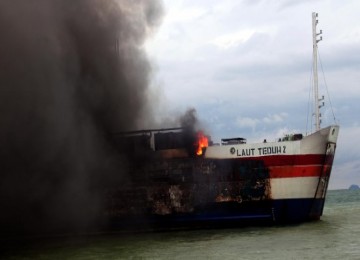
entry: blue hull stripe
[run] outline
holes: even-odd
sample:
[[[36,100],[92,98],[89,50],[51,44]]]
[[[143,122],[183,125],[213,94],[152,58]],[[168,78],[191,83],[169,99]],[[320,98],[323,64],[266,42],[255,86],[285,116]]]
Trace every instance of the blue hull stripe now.
[[[235,223],[240,224],[255,223],[264,223],[264,221],[268,223],[294,223],[317,219],[322,215],[324,200],[322,199],[285,199],[281,200],[254,201],[246,205],[239,203],[217,203],[216,208],[213,206],[206,209],[192,214],[176,215],[150,215],[146,217],[114,219],[113,226],[120,228],[130,226],[141,227],[142,224],[147,227],[175,226],[187,227],[185,226],[216,224],[214,225],[230,224]]]

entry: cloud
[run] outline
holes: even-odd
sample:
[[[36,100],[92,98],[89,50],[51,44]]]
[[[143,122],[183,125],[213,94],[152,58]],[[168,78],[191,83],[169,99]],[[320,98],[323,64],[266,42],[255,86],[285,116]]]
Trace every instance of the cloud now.
[[[287,113],[283,112],[284,113],[276,114],[269,115],[265,117],[264,117],[262,121],[265,123],[269,124],[283,122],[286,117],[287,117]]]
[[[232,33],[219,36],[209,42],[213,44],[221,49],[226,49],[237,46],[238,45],[247,41],[255,32],[256,31],[250,30],[242,30],[244,31],[240,31]]]
[[[269,124],[275,124],[283,122],[286,117],[287,117],[287,113],[283,112],[282,113],[276,114],[270,114],[266,116],[261,119],[248,117],[242,117],[240,116],[236,118],[236,126],[240,128],[250,128],[254,130],[258,125]]]
[[[323,118],[323,126],[334,123],[328,92],[330,96],[335,115],[341,126],[336,163],[340,163],[342,171],[350,171],[353,161],[360,161],[360,155],[351,155],[345,167],[345,158],[349,154],[340,147],[349,146],[343,142],[352,143],[356,135],[349,130],[360,121],[356,113],[360,108],[359,72],[360,64],[360,34],[358,26],[358,13],[360,2],[352,0],[344,2],[327,0],[309,1],[246,1],[227,0],[221,1],[183,1],[165,0],[166,9],[185,14],[175,16],[174,21],[165,19],[150,53],[155,57],[159,68],[158,78],[162,79],[165,97],[169,104],[180,108],[194,106],[200,116],[207,120],[215,136],[237,136],[240,130],[242,136],[255,140],[263,137],[269,140],[276,136],[281,137],[286,131],[306,133],[312,124],[307,125],[308,101],[311,84],[312,42],[311,13],[319,10],[319,29],[323,30],[323,40],[319,44],[321,59],[319,66],[319,96],[325,95],[325,106],[322,110]],[[321,67],[323,67],[328,90],[326,89]],[[221,103],[211,102],[220,98]],[[342,137],[343,131],[350,132]]]
[[[193,7],[191,8],[175,9],[175,8],[170,10],[165,19],[167,19],[168,22],[180,22],[182,23],[191,21],[200,17],[206,13],[206,9],[205,8]]]
[[[236,119],[236,125],[240,128],[250,128],[254,130],[259,123],[260,122],[259,120],[255,118],[243,117],[239,117],[237,118]]]

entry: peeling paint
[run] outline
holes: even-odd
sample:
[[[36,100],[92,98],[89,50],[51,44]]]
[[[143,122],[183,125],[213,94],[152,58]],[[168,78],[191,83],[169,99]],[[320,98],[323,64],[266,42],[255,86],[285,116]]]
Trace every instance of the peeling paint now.
[[[142,215],[164,215],[202,213],[201,210],[211,207],[216,207],[220,210],[223,203],[234,203],[240,210],[247,208],[250,202],[264,201],[270,199],[270,190],[269,171],[260,161],[250,160],[222,160],[199,158],[175,158],[173,159],[162,159],[154,160],[133,168],[132,176],[136,185],[130,185],[110,191],[108,197],[108,214],[115,217],[121,216]],[[141,175],[142,181],[137,181]]]

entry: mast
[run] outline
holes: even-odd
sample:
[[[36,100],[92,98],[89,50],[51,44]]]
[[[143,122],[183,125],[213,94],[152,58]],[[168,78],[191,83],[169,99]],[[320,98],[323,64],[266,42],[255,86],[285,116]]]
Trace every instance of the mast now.
[[[322,40],[322,36],[320,36],[320,39],[317,39],[317,35],[318,36],[322,34],[322,30],[321,29],[319,33],[316,32],[316,27],[318,22],[317,18],[318,14],[314,12],[312,14],[312,21],[313,41],[313,65],[314,95],[315,116],[315,123],[316,131],[320,130],[320,125],[321,121],[320,117],[321,117],[320,111],[320,107],[321,107],[319,103],[320,102],[319,98],[318,87],[318,78],[317,57],[317,43]]]

